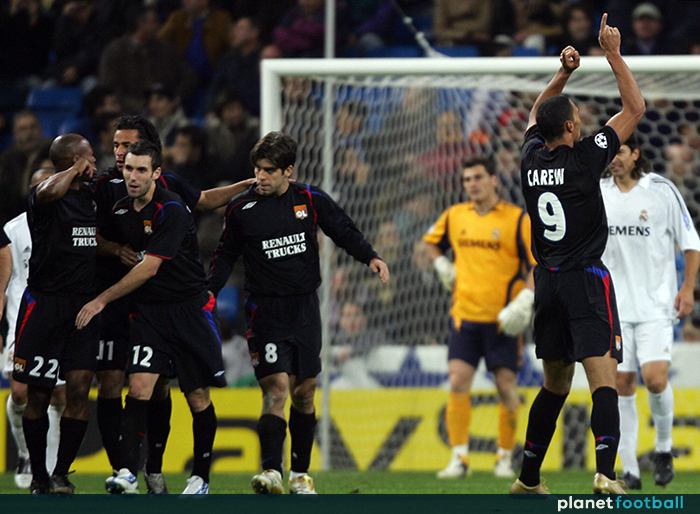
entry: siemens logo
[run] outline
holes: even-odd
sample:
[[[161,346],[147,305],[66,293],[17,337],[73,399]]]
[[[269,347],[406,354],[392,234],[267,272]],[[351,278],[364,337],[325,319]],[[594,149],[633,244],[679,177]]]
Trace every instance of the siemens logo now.
[[[477,247],[486,249],[499,250],[501,246],[500,242],[498,241],[473,240],[467,239],[459,239],[457,244],[461,247]]]
[[[634,226],[609,226],[609,236],[641,236],[646,237],[650,236],[650,227]]]

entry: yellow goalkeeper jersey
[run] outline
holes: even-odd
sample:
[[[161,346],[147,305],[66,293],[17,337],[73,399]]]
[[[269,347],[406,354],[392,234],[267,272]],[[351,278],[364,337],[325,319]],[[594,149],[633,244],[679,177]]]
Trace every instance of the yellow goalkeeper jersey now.
[[[474,322],[496,322],[499,311],[524,288],[527,272],[535,263],[531,250],[531,228],[529,216],[519,207],[502,199],[492,210],[482,216],[477,213],[472,202],[462,203],[449,207],[423,237],[425,242],[437,245],[444,251],[453,248],[456,271],[456,280],[452,301],[451,313],[458,328],[463,320]]]

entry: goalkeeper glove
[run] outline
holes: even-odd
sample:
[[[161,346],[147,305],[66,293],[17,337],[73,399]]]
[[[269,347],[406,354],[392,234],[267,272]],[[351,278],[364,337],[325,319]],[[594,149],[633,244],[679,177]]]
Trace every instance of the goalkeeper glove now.
[[[446,256],[442,255],[433,260],[433,265],[444,287],[451,293],[453,289],[456,276],[455,265]]]
[[[504,308],[500,311],[497,317],[502,329],[503,333],[509,336],[517,336],[527,329],[530,324],[534,308],[534,293],[531,289],[525,288]]]

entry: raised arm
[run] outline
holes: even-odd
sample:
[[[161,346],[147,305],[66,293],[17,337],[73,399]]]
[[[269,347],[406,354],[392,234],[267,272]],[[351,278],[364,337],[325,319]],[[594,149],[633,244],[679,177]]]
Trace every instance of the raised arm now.
[[[79,177],[83,180],[90,180],[95,172],[95,166],[83,157],[79,157],[71,167],[64,171],[56,173],[40,183],[37,189],[35,197],[38,204],[45,204],[55,201],[63,197],[74,182]]]
[[[560,56],[561,67],[536,100],[531,109],[527,129],[529,129],[536,124],[536,116],[539,105],[546,100],[561,94],[572,72],[580,66],[580,54],[573,46],[567,46],[561,51]]]
[[[195,209],[204,211],[216,209],[225,205],[235,196],[247,190],[251,185],[255,183],[255,178],[250,178],[230,185],[218,187],[203,191],[197,204]]]
[[[599,43],[602,48],[616,78],[621,97],[622,109],[605,124],[615,129],[621,143],[625,142],[633,132],[635,128],[645,111],[645,104],[637,83],[631,71],[621,56],[620,49],[621,37],[618,29],[607,25],[607,12],[602,16],[599,34]]]

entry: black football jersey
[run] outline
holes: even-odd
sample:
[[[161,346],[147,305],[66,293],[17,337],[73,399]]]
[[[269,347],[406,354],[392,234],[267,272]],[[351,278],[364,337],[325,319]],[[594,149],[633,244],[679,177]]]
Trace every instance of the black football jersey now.
[[[86,186],[78,190],[69,189],[62,198],[48,203],[40,204],[36,202],[37,185],[29,193],[27,216],[32,242],[32,251],[29,263],[28,285],[30,289],[45,293],[72,293],[90,295],[94,294],[96,234],[95,205],[90,191]]]
[[[97,224],[101,237],[125,245],[126,241],[117,226],[111,224],[113,219],[112,214],[114,205],[128,194],[125,182],[121,171],[116,167],[112,167],[99,176],[91,185],[96,205]],[[157,182],[157,187],[162,187],[177,193],[189,208],[193,211],[200,197],[202,191],[189,184],[176,175],[169,173],[162,173]],[[97,280],[99,288],[103,290],[117,282],[131,269],[112,256],[98,255],[97,264],[98,273]]]
[[[593,136],[585,137],[572,147],[561,145],[550,151],[536,125],[527,131],[522,151],[521,180],[525,200],[532,224],[532,246],[533,254],[540,265],[549,269],[567,270],[585,267],[600,259],[607,241],[607,220],[599,182],[602,173],[618,152],[620,145],[619,139],[613,128],[606,126]]]
[[[318,227],[338,245],[359,261],[368,264],[377,254],[358,229],[352,219],[320,188],[291,181],[288,190],[278,197],[258,195],[254,187],[232,199],[227,208],[224,230],[218,247],[214,254],[210,270],[209,287],[216,295],[225,284],[238,257],[243,254],[245,269],[245,290],[258,295],[282,297],[309,293],[315,291],[321,283],[317,231]]]
[[[134,292],[136,301],[144,303],[161,303],[185,300],[196,296],[205,291],[206,278],[200,257],[195,224],[188,207],[179,196],[161,187],[157,187],[151,202],[139,211],[134,210],[132,198],[128,196],[117,202],[112,209],[112,221],[127,243],[142,257],[148,254],[160,257],[163,261],[157,273]]]

